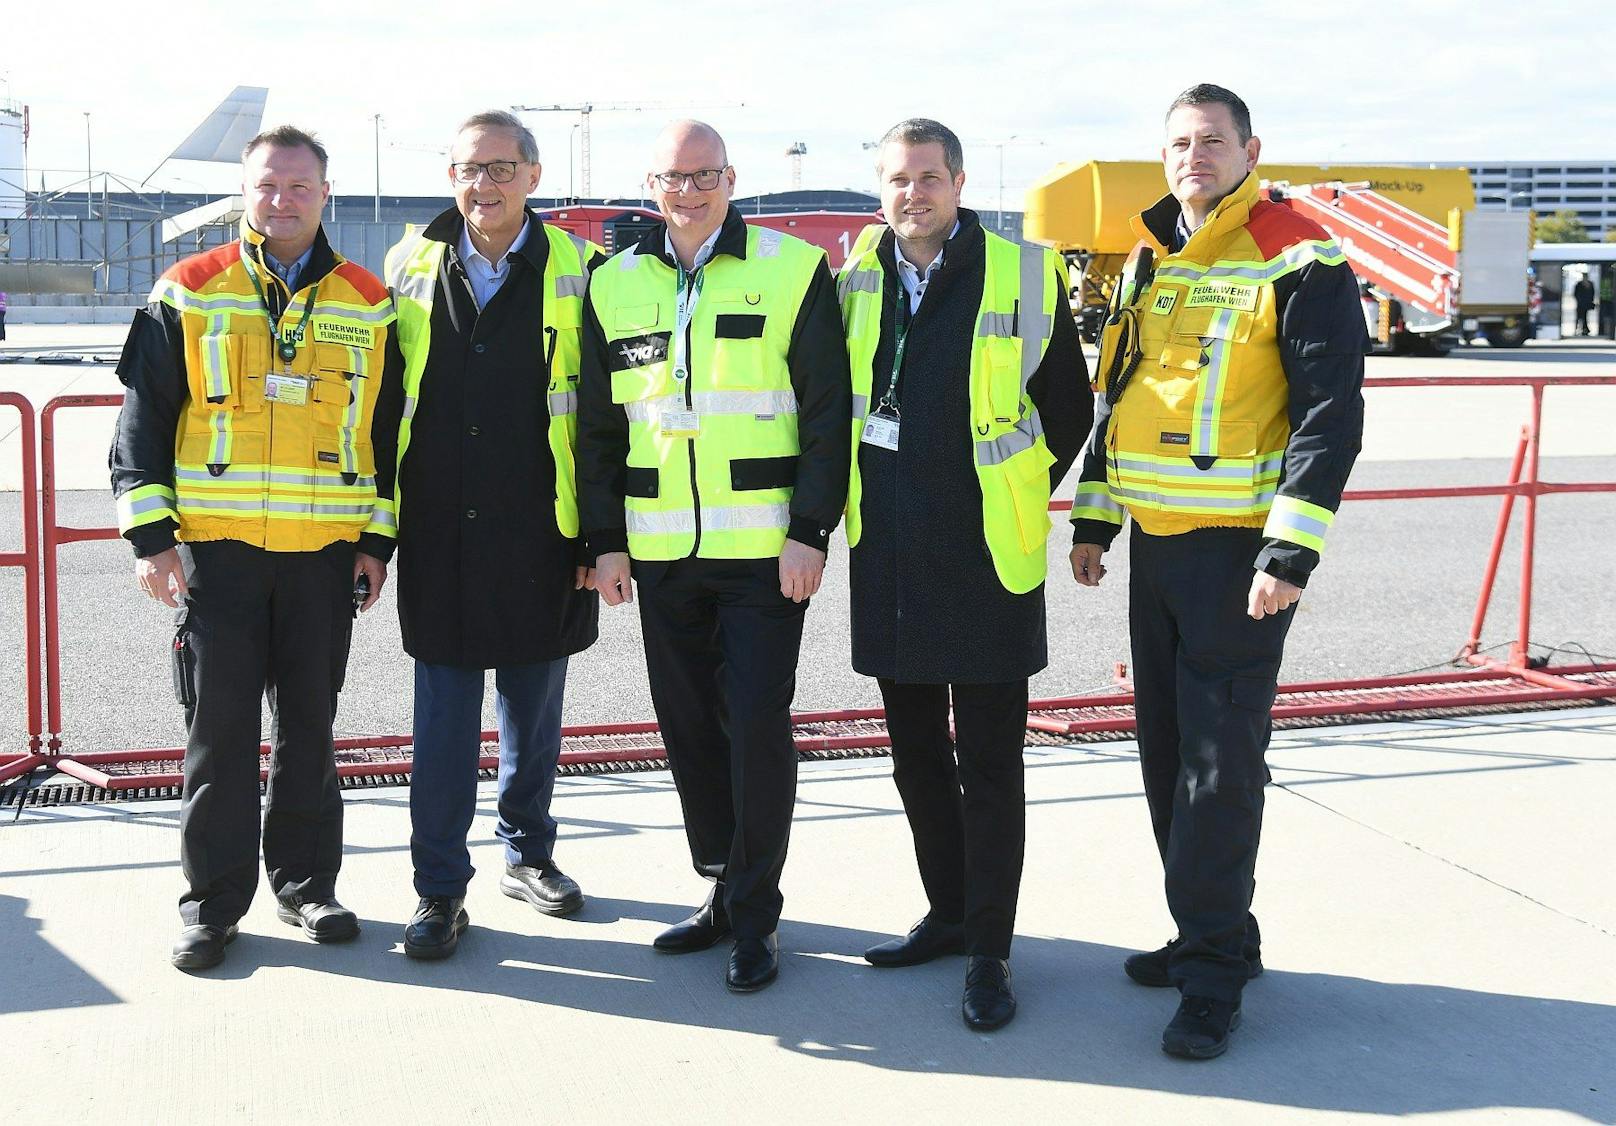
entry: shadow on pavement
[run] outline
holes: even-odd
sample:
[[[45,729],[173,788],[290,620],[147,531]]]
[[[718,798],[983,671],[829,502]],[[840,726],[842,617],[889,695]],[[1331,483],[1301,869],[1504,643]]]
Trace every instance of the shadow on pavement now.
[[[1245,1021],[1225,1059],[1201,1066],[1168,1059],[1159,1050],[1160,1031],[1172,1014],[1176,994],[1133,986],[1119,971],[1124,949],[1089,942],[1019,936],[1013,961],[1021,1010],[1014,1024],[992,1036],[971,1034],[957,1012],[965,962],[957,957],[910,969],[877,970],[862,963],[861,950],[888,935],[790,919],[783,922],[781,980],[760,995],[730,996],[721,984],[728,943],[690,956],[662,956],[641,944],[600,938],[523,935],[479,925],[475,919],[455,957],[444,962],[419,964],[401,955],[399,923],[366,919],[361,937],[352,945],[321,947],[287,934],[242,934],[224,966],[200,978],[241,982],[268,968],[288,968],[416,987],[496,995],[564,1011],[533,1017],[554,1030],[570,1010],[773,1038],[784,1050],[896,1071],[1029,1079],[1205,1095],[1273,1106],[1386,1114],[1501,1108],[1552,1109],[1604,1122],[1616,1115],[1616,1006],[1271,969],[1245,992]],[[117,1000],[65,958],[36,954],[22,970],[55,1005],[71,1006]],[[592,898],[583,920],[669,923],[685,916],[685,905]],[[0,946],[13,947],[22,916],[9,899]],[[539,924],[570,932],[573,921]]]

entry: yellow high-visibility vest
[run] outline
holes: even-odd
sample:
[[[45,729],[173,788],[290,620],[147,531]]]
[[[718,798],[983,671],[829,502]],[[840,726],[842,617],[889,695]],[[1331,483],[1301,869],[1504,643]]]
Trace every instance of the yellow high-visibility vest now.
[[[1065,301],[1065,270],[1051,249],[1021,247],[985,230],[985,271],[982,301],[977,314],[969,364],[969,397],[975,467],[981,493],[985,537],[999,580],[1012,593],[1028,593],[1046,578],[1046,542],[1051,528],[1049,468],[1056,459],[1047,446],[1040,416],[1026,389],[1047,351],[1059,302]],[[853,400],[853,455],[845,525],[849,544],[855,547],[861,537],[859,441],[872,406],[873,366],[880,339],[885,276],[877,251],[878,237],[861,243],[864,252],[850,259],[839,274],[838,287],[851,364]]]
[[[580,373],[582,307],[590,261],[602,248],[559,228],[540,224],[549,244],[544,275],[541,347],[548,358],[546,401],[550,419],[547,436],[555,468],[555,519],[561,535],[575,539],[579,534],[575,464],[578,380]],[[424,228],[408,225],[403,239],[387,253],[385,273],[397,306],[399,343],[406,363],[403,378],[404,407],[398,435],[398,464],[401,468],[410,440],[412,420],[419,400],[420,387],[431,344],[431,316],[437,278],[447,243],[424,237]],[[395,502],[401,497],[401,485],[395,485]]]
[[[674,369],[679,272],[656,255],[625,249],[595,272],[588,295],[606,340],[613,402],[622,405],[629,423],[625,509],[629,553],[638,560],[674,560],[694,554],[703,558],[766,558],[780,555],[787,534],[799,447],[796,398],[787,361],[796,317],[825,252],[783,232],[748,226],[745,259],[722,253],[700,268],[699,293],[688,327],[687,370],[680,379]]]

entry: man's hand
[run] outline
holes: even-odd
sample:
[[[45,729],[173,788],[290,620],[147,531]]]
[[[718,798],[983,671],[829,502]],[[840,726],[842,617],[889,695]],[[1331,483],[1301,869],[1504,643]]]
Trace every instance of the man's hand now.
[[[178,608],[179,602],[189,592],[176,546],[151,557],[138,559],[135,568],[137,583],[143,592],[170,607]]]
[[[368,611],[378,599],[387,576],[387,564],[381,560],[359,551],[355,557],[353,578],[356,585],[361,575],[367,576],[369,585],[369,593],[358,609]]]
[[[1106,569],[1101,562],[1104,549],[1096,544],[1079,543],[1074,545],[1069,555],[1074,579],[1080,586],[1097,587],[1106,573]]]
[[[1302,588],[1258,570],[1254,577],[1248,599],[1248,616],[1255,620],[1260,620],[1267,615],[1275,615],[1296,603],[1301,596]]]
[[[615,606],[625,603],[632,603],[634,599],[628,552],[610,552],[598,555],[594,572],[594,587],[608,606]]]
[[[783,546],[779,560],[781,594],[795,602],[804,602],[819,590],[826,558],[826,552],[788,538]]]
[[[597,587],[596,570],[592,567],[579,565],[575,570],[575,590],[586,590],[595,591]]]

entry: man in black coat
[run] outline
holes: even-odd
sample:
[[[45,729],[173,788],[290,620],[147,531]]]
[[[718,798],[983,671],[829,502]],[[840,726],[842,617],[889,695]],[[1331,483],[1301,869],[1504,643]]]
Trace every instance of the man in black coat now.
[[[550,915],[568,915],[583,906],[583,892],[553,861],[557,827],[549,809],[559,757],[562,696],[568,658],[596,641],[598,609],[589,559],[578,533],[570,450],[578,358],[577,325],[587,271],[602,258],[598,248],[544,223],[524,205],[541,173],[534,136],[511,114],[493,110],[467,119],[453,144],[449,174],[458,205],[400,243],[388,256],[387,273],[400,313],[405,402],[400,413],[399,609],[405,650],[416,659],[411,851],[419,906],[405,933],[405,954],[419,958],[448,957],[469,921],[462,903],[473,871],[466,839],[475,814],[485,672],[494,669],[500,734],[497,836],[506,844],[502,891]]]
[[[887,229],[873,249],[844,266],[839,285],[853,366],[855,416],[866,418],[848,512],[853,666],[878,680],[892,740],[894,774],[911,828],[929,911],[907,936],[872,947],[865,956],[875,966],[911,966],[945,954],[970,954],[962,1014],[975,1030],[998,1028],[1015,1014],[1008,964],[1023,856],[1024,824],[1023,753],[1029,677],[1047,664],[1043,584],[1049,493],[1069,468],[1092,423],[1092,398],[1060,264],[1049,251],[1018,247],[984,231],[975,213],[958,208],[965,177],[958,137],[934,120],[912,119],[892,128],[883,140],[877,165]]]

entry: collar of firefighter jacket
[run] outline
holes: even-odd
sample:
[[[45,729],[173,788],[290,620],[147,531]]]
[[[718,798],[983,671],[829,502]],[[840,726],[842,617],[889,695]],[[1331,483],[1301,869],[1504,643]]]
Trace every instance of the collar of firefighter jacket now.
[[[738,209],[731,203],[719,233],[709,263],[720,254],[727,254],[739,260],[745,260],[747,256],[747,227]],[[635,247],[635,254],[656,257],[671,269],[677,267],[674,259],[668,252],[668,239],[665,221],[658,223],[647,231]]]
[[[323,223],[316,231],[309,260],[299,275],[299,290],[305,289],[322,280],[338,266],[343,260],[331,246],[324,232]],[[244,213],[239,223],[239,232],[244,256],[250,256],[265,276],[279,278],[269,266],[262,234],[251,227]]]
[[[1249,219],[1251,210],[1259,198],[1259,173],[1254,169],[1233,191],[1220,202],[1204,224],[1192,234],[1188,243],[1178,252],[1195,259],[1194,250],[1210,241],[1215,242],[1226,234],[1245,225]],[[1137,236],[1149,244],[1159,257],[1167,253],[1172,244],[1174,228],[1183,210],[1179,201],[1170,193],[1130,220],[1130,225]]]

